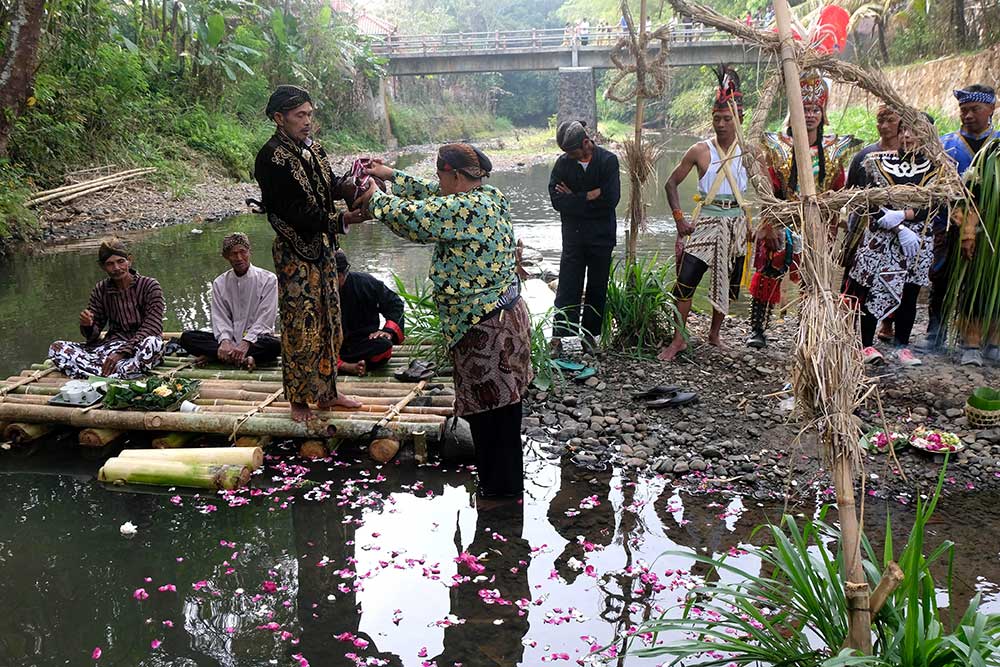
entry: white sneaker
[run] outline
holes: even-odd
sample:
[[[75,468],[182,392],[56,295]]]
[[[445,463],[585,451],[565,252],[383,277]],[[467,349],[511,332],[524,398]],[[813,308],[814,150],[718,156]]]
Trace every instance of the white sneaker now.
[[[893,355],[898,362],[905,367],[913,367],[922,365],[922,361],[912,353],[911,349],[903,347],[905,348],[899,348]]]
[[[884,357],[881,352],[872,346],[869,346],[862,349],[863,360],[865,364],[879,364],[884,363]]]

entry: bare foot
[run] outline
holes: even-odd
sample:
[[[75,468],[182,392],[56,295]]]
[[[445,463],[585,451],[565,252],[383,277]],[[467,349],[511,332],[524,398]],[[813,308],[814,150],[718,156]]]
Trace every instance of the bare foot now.
[[[680,339],[675,338],[669,346],[663,347],[657,357],[661,361],[668,362],[674,360],[676,356],[687,349],[687,343],[682,338]]]
[[[338,394],[338,396],[331,400],[318,403],[318,407],[323,410],[328,410],[334,408],[344,408],[353,409],[363,406],[362,402],[358,400],[343,394]]]
[[[314,416],[308,405],[309,404],[292,402],[290,403],[291,417],[293,421],[300,422],[304,422],[309,420]]]
[[[256,369],[255,361],[252,356],[246,356],[244,359],[243,365],[247,370],[252,371]]]
[[[364,360],[358,361],[360,362],[352,363],[344,362],[339,369],[339,373],[360,376],[366,375],[366,364]]]
[[[730,349],[728,345],[723,342],[718,333],[714,335],[710,334],[708,337],[708,343],[713,346],[714,346],[723,351]]]
[[[198,355],[193,362],[196,367],[200,367],[205,365],[211,361],[211,358],[205,355]]]

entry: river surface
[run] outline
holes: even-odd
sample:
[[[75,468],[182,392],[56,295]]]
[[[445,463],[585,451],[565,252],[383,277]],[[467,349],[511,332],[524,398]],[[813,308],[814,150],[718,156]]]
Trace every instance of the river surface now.
[[[739,550],[759,522],[779,519],[784,508],[718,492],[695,496],[677,494],[666,479],[633,479],[612,468],[596,473],[561,464],[530,441],[526,455],[527,492],[523,503],[477,508],[470,471],[464,466],[417,465],[407,461],[378,467],[345,451],[328,461],[299,466],[292,457],[273,457],[248,492],[226,496],[166,490],[156,493],[115,490],[93,481],[100,462],[87,459],[65,441],[46,442],[32,457],[0,452],[0,597],[6,604],[0,623],[0,665],[15,667],[62,665],[206,667],[384,665],[427,667],[570,664],[626,633],[641,620],[676,611],[687,587],[706,573],[692,556],[731,554],[737,564],[756,574],[760,564]],[[0,268],[0,370],[4,377],[42,359],[52,339],[77,337],[76,317],[99,275],[93,242],[51,253],[7,260]],[[257,263],[268,268],[271,231],[260,217],[248,216],[213,225],[185,225],[145,232],[132,240],[139,271],[159,278],[167,298],[167,330],[208,325],[208,282],[226,267],[217,252],[222,236],[236,229],[248,233],[257,251]],[[941,594],[941,605],[963,610],[972,595],[980,592],[988,609],[1000,613],[999,498],[965,494],[944,501],[927,539],[957,541],[955,600]],[[547,201],[548,164],[517,173],[497,173],[491,181],[510,197],[518,235],[552,261],[559,257],[559,224]],[[425,279],[430,249],[401,242],[377,225],[364,225],[343,239],[353,267],[387,278],[394,273],[410,284]],[[691,138],[677,138],[661,164],[648,232],[641,238],[641,253],[672,254],[673,230],[660,184]],[[891,514],[897,548],[913,514],[907,505],[869,501],[867,533],[880,549],[887,514]],[[118,529],[128,520],[137,526],[137,536],[127,540]],[[665,660],[628,658],[617,664],[654,665]],[[814,507],[791,507],[790,512],[809,517]]]

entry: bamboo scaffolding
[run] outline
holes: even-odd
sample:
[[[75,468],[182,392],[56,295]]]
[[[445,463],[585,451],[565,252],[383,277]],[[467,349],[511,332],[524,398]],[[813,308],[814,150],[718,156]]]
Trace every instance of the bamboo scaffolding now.
[[[103,447],[111,444],[122,438],[126,433],[125,431],[101,428],[86,428],[79,431],[78,436],[78,441],[81,446],[92,447]]]
[[[413,406],[408,405],[400,409],[400,414],[421,415],[435,415],[447,417],[454,414],[453,406],[441,407]],[[386,408],[395,404],[388,401],[381,404],[368,404],[355,408],[347,408],[337,407],[329,411],[335,413],[373,413],[384,414]],[[194,403],[205,408],[227,406],[242,406],[249,407],[255,404],[251,402],[226,399],[196,399]],[[286,402],[275,402],[270,405],[271,408],[282,408],[286,410],[290,409],[290,404]]]
[[[263,463],[263,451],[258,447],[253,448],[245,447],[216,447],[212,448],[182,449],[125,449],[119,454],[119,458],[128,459],[137,459],[160,460],[221,465],[225,464],[246,466],[253,470],[260,468]]]
[[[111,428],[132,431],[173,431],[203,433],[230,434],[239,417],[226,414],[143,412],[96,410],[90,412],[42,405],[20,405],[0,403],[0,420],[4,420],[51,424],[64,424],[80,428],[90,427]],[[296,422],[288,415],[256,415],[242,424],[239,430],[246,435],[265,435],[290,438],[326,437],[365,438],[370,430],[371,421],[343,418],[339,413],[319,413],[315,418],[305,422]],[[401,435],[408,435],[419,428],[426,428],[428,424],[413,424],[393,421],[385,427]]]
[[[385,417],[385,411],[324,411],[315,414],[332,415],[338,418],[367,421],[378,421]],[[417,423],[438,424],[447,421],[447,415],[403,414],[393,417],[393,421],[417,424]],[[242,414],[246,412],[248,406],[239,406],[223,405],[221,406],[204,406],[198,413]],[[262,408],[256,416],[280,417],[289,415],[289,408],[290,407],[269,406]]]
[[[119,457],[108,460],[98,473],[98,480],[104,482],[123,482],[164,486],[186,486],[202,488],[231,490],[245,486],[249,482],[251,473],[249,467],[237,465],[212,465],[165,460],[157,460]]]
[[[76,184],[51,191],[41,196],[37,196],[25,202],[25,207],[30,207],[56,199],[59,199],[61,203],[67,203],[77,198],[121,183],[156,171],[156,168],[142,168]]]

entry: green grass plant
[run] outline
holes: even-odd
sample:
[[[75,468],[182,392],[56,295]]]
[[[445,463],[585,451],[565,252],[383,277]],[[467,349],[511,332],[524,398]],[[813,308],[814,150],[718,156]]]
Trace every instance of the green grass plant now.
[[[677,327],[684,327],[672,293],[674,271],[671,263],[659,264],[657,255],[638,259],[635,264],[630,265],[621,260],[615,263],[607,290],[607,302],[601,338],[604,348],[630,349],[640,355],[656,349],[664,341],[669,341]]]
[[[946,541],[925,555],[926,529],[937,506],[945,476],[943,467],[934,494],[928,501],[918,499],[913,527],[900,554],[894,552],[891,521],[887,521],[885,543],[880,555],[866,539],[863,543],[864,569],[873,591],[885,567],[895,559],[904,574],[904,580],[873,619],[874,653],[870,656],[853,655],[842,648],[848,632],[844,558],[838,529],[825,521],[830,506],[823,507],[816,518],[799,524],[793,516],[785,516],[779,525],[767,524],[756,529],[750,539],[765,538],[764,545],[747,548],[748,555],[760,561],[759,574],[731,563],[729,557],[713,558],[690,552],[670,552],[693,559],[711,568],[705,583],[692,589],[678,619],[664,617],[642,624],[637,633],[653,633],[653,644],[644,648],[629,647],[628,654],[644,657],[672,656],[675,660],[663,664],[708,667],[747,665],[801,667],[838,667],[848,665],[880,667],[997,667],[1000,663],[1000,616],[980,609],[980,596],[975,596],[959,621],[949,632],[937,603],[937,587],[931,569],[937,565],[947,565],[946,590],[951,591],[954,544]]]

